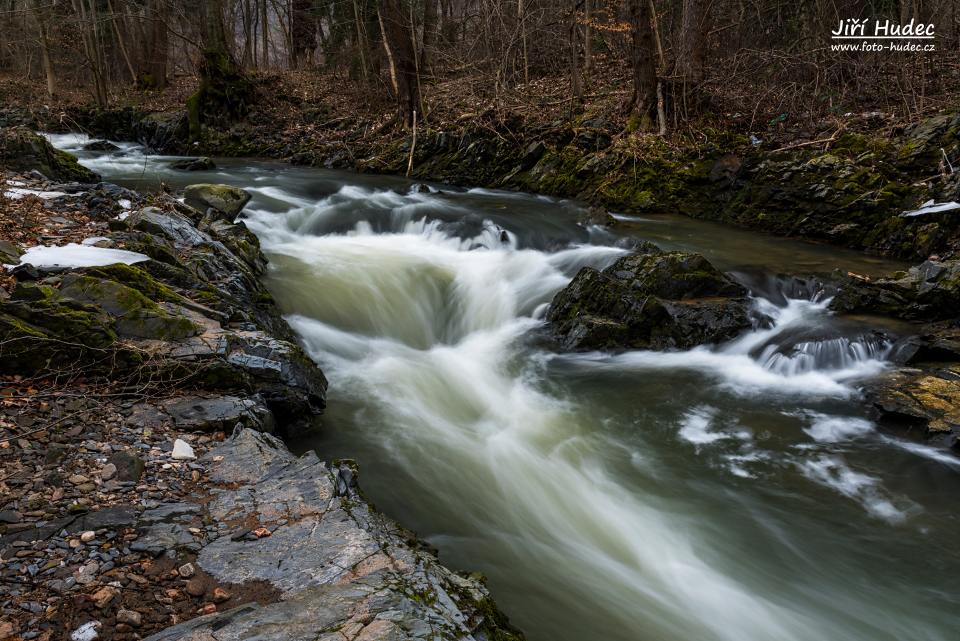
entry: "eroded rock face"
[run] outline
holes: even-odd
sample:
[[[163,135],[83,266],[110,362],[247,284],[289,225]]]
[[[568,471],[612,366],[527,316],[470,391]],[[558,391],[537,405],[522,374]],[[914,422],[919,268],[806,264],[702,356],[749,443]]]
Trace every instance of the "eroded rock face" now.
[[[211,479],[219,485],[203,508],[203,518],[216,523],[245,523],[241,530],[225,532],[200,546],[195,565],[219,583],[238,585],[257,581],[270,586],[276,595],[274,603],[252,604],[191,620],[149,637],[149,641],[206,641],[214,637],[224,639],[381,639],[518,640],[523,638],[496,609],[483,582],[451,572],[419,546],[409,544],[415,537],[370,507],[351,483],[341,483],[342,468],[331,469],[311,452],[297,459],[276,438],[244,428],[200,460],[209,467]],[[142,538],[177,545],[177,520],[163,519],[149,525],[144,528]]]
[[[100,177],[96,173],[80,165],[75,157],[65,152],[56,149],[43,137],[24,127],[0,129],[0,164],[12,170],[25,172],[33,170],[38,171],[49,179],[87,183],[99,183]]]
[[[565,349],[577,350],[602,349],[680,349],[729,339],[751,326],[747,290],[719,271],[699,254],[684,252],[662,252],[648,245],[638,252],[622,258],[602,271],[587,267],[581,270],[569,285],[555,296],[547,315],[555,335]]]

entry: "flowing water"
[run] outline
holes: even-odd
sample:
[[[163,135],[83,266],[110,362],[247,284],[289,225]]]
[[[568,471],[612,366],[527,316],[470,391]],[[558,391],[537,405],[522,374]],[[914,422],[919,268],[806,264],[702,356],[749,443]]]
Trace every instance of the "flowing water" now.
[[[524,194],[434,186],[423,194],[405,181],[250,161],[221,161],[219,170],[191,175],[168,171],[164,159],[126,145],[124,157],[82,155],[85,163],[112,181],[139,187],[215,180],[245,187],[255,195],[245,214],[271,261],[268,282],[290,323],[332,383],[321,433],[299,444],[329,459],[348,455],[360,461],[363,489],[380,508],[428,539],[452,567],[483,571],[500,606],[532,641],[703,641],[950,640],[960,638],[960,558],[955,498],[960,482],[960,459],[877,430],[857,401],[857,384],[884,369],[890,346],[862,319],[836,319],[827,311],[825,294],[774,275],[841,269],[870,274],[901,267],[850,252],[762,236],[681,218],[630,218],[611,231],[578,226],[579,204]],[[746,333],[728,344],[679,352],[558,354],[545,336],[542,314],[554,294],[584,265],[605,266],[626,252],[628,237],[647,238],[666,248],[696,249],[749,284],[774,325]],[[54,137],[61,147],[77,148],[78,138]]]

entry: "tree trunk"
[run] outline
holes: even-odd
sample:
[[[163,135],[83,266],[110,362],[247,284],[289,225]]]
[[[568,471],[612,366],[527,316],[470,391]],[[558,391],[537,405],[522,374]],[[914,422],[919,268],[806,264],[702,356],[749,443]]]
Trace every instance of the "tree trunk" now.
[[[430,53],[436,42],[437,22],[437,0],[424,0],[423,21],[422,29],[423,33],[419,67],[422,69],[428,69],[431,61]]]
[[[247,113],[253,94],[252,87],[233,57],[229,49],[224,22],[224,0],[202,0],[202,15],[203,51],[199,68],[200,84],[198,90],[187,101],[187,111],[191,138],[195,140],[201,138],[201,124],[225,124]]]
[[[592,15],[592,0],[584,0],[584,16],[585,20],[584,31],[584,73],[588,75],[592,69],[592,29],[591,25]]]
[[[50,55],[48,16],[45,14],[45,9],[41,4],[40,0],[34,0],[33,5],[34,16],[38,24],[40,51],[42,65],[46,80],[46,90],[49,97],[54,97],[56,86],[55,76]]]
[[[313,4],[312,0],[291,0],[291,19],[290,30],[291,52],[291,68],[301,68],[305,66],[317,45],[316,36],[316,24],[311,10]]]
[[[267,0],[261,0],[261,4],[260,6],[261,12],[262,46],[261,44],[262,52],[261,51],[262,58],[261,67],[265,69],[269,66],[269,54],[268,50],[269,44],[269,20]]]
[[[710,0],[683,0],[681,22],[680,45],[676,63],[676,73],[682,80],[683,84],[695,87],[702,82],[704,75],[704,64],[707,34],[707,12],[710,4]]]
[[[419,103],[418,79],[416,69],[416,54],[413,45],[413,35],[399,0],[382,0],[378,7],[378,14],[384,45],[391,71],[391,77],[399,108],[407,125],[412,123],[413,113]]]
[[[655,67],[655,57],[651,18],[651,3],[647,0],[627,0],[628,18],[630,27],[631,45],[631,61],[633,85],[632,96],[625,105],[625,111],[634,113],[639,119],[639,127],[645,130],[652,130],[657,102],[657,81]]]

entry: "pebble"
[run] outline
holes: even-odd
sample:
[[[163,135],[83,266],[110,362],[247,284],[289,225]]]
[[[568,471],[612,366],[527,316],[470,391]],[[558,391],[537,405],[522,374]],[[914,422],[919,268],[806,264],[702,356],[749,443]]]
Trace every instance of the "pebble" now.
[[[70,636],[70,641],[94,641],[99,638],[99,630],[102,625],[100,621],[90,621],[80,626],[73,631]]]
[[[212,600],[216,603],[223,603],[231,598],[231,594],[222,588],[220,587],[216,587],[213,592],[212,596]]]
[[[171,457],[176,460],[192,460],[196,458],[193,448],[186,442],[180,439],[176,439],[174,442]]]
[[[178,568],[178,573],[180,577],[189,579],[195,575],[195,566],[191,563],[186,563]]]
[[[121,608],[116,615],[116,620],[118,624],[125,624],[134,627],[139,627],[142,622],[142,615],[138,612]]]
[[[67,478],[69,482],[75,485],[80,485],[84,484],[89,483],[90,479],[88,477],[78,474],[74,474]]]
[[[82,542],[87,543],[93,540],[96,536],[95,532],[91,530],[81,532],[80,539]]]
[[[205,593],[205,589],[203,583],[200,579],[191,579],[186,585],[186,592],[192,596],[197,597],[201,596]]]
[[[117,467],[112,463],[106,463],[101,469],[100,475],[102,480],[106,481],[112,479],[116,476],[117,472]]]
[[[92,600],[97,607],[101,609],[105,608],[114,598],[118,594],[118,590],[111,586],[104,586],[92,595]]]

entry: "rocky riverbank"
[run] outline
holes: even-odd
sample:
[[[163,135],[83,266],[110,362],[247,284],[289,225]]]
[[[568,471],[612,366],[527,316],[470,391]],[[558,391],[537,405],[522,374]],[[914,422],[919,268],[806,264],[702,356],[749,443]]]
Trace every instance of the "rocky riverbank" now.
[[[5,589],[0,608],[0,639],[207,639],[227,633],[233,638],[427,639],[521,639],[494,605],[480,578],[446,570],[416,537],[375,511],[356,488],[357,470],[349,461],[323,463],[312,453],[296,459],[275,436],[312,428],[325,404],[327,382],[302,351],[259,280],[266,264],[256,237],[234,218],[248,198],[242,191],[220,186],[192,186],[184,204],[166,194],[144,195],[103,182],[29,132],[5,130],[0,137],[4,171],[0,211],[4,224],[0,252],[7,268],[0,282],[0,576]]]
[[[173,153],[284,158],[294,163],[371,172],[404,174],[411,162],[411,175],[419,179],[528,191],[584,200],[622,213],[675,212],[775,234],[799,237],[910,260],[954,257],[960,247],[960,227],[956,210],[925,211],[922,215],[903,217],[902,212],[917,210],[925,201],[954,202],[960,197],[960,111],[944,112],[904,128],[880,113],[848,114],[826,130],[796,140],[772,135],[767,139],[723,129],[705,129],[696,141],[668,142],[655,137],[638,136],[620,121],[596,113],[547,122],[536,116],[501,116],[489,121],[484,114],[442,126],[423,125],[414,144],[412,134],[359,119],[323,117],[328,112],[291,102],[283,107],[294,114],[295,123],[255,110],[228,129],[205,129],[200,139],[191,140],[184,111],[150,112],[129,108],[113,110],[75,109],[69,114],[3,114],[0,120],[24,121],[61,131],[64,121],[98,136],[136,140],[156,150]]]

